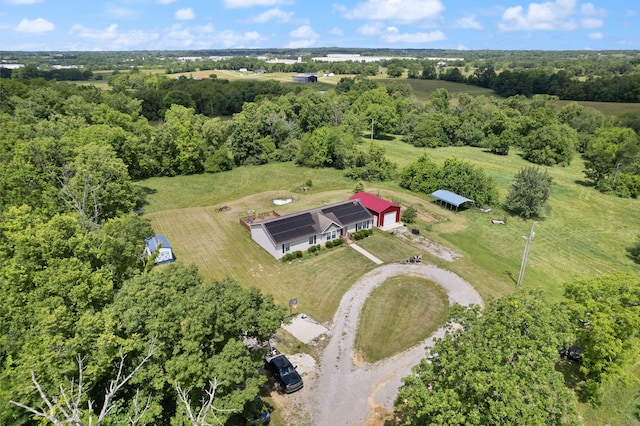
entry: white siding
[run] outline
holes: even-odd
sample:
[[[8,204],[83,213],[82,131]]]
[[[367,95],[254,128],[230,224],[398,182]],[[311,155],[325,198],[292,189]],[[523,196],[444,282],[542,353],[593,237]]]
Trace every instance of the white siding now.
[[[251,235],[253,240],[255,241],[271,255],[278,259],[283,255],[281,250],[278,251],[262,227],[258,225],[251,227]]]
[[[160,248],[160,249],[156,258],[154,262],[157,264],[172,261],[173,259],[172,249],[170,248]]]

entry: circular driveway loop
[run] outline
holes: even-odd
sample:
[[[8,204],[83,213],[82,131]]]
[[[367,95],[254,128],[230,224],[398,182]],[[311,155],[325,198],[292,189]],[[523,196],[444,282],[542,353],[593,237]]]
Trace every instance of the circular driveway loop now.
[[[391,264],[377,268],[362,276],[343,297],[330,328],[332,337],[321,355],[319,373],[301,393],[304,409],[308,411],[313,425],[321,426],[330,425],[364,425],[373,414],[373,409],[381,406],[390,411],[401,383],[401,378],[408,376],[411,372],[411,368],[426,356],[425,347],[431,345],[435,339],[444,335],[444,329],[440,329],[430,337],[417,345],[395,356],[373,364],[355,365],[353,346],[362,308],[371,291],[391,277],[399,275],[412,275],[430,280],[440,285],[447,291],[450,303],[456,303],[467,306],[472,304],[483,305],[482,299],[472,286],[455,274],[431,265]]]

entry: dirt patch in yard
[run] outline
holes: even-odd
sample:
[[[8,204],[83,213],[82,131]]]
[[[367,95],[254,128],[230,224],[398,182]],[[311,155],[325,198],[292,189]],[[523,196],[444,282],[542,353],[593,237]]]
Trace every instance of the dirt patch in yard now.
[[[436,213],[428,211],[424,211],[426,212],[422,212],[418,213],[417,217],[421,220],[426,222],[431,223],[441,222],[446,220],[446,218]]]
[[[400,238],[410,241],[411,244],[422,249],[431,254],[446,261],[451,262],[462,257],[460,254],[421,235],[414,235],[406,228],[403,227],[398,229],[395,235]]]

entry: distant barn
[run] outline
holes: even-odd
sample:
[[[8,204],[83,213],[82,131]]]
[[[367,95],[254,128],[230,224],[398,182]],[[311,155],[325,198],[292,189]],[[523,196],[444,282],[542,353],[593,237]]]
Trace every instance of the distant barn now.
[[[318,81],[318,77],[316,75],[312,74],[299,74],[293,76],[293,80],[294,82],[305,83],[314,83]]]
[[[145,239],[145,252],[147,256],[151,256],[154,252],[158,251],[158,254],[154,261],[155,264],[160,264],[174,261],[173,251],[172,253],[172,247],[168,240],[164,235],[157,234],[153,236]]]

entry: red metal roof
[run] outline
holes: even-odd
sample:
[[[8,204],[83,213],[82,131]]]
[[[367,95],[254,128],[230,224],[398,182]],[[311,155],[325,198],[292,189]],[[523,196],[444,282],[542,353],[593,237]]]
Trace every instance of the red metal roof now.
[[[391,207],[400,208],[400,206],[387,200],[381,198],[369,193],[363,192],[359,192],[350,197],[350,200],[359,199],[364,206],[368,209],[373,211],[377,213],[381,213],[387,210]]]

